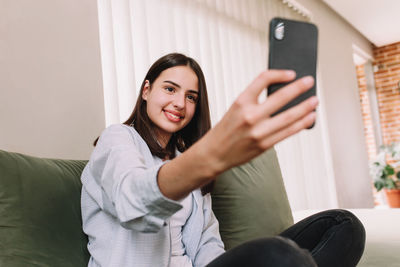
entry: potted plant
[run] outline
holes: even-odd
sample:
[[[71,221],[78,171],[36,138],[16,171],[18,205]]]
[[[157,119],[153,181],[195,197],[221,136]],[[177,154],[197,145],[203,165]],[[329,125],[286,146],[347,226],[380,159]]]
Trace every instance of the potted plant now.
[[[393,143],[386,146],[382,146],[376,158],[370,166],[370,173],[374,181],[374,185],[378,192],[383,189],[385,193],[387,201],[389,206],[393,208],[400,208],[400,143]],[[388,158],[391,160],[389,164]]]

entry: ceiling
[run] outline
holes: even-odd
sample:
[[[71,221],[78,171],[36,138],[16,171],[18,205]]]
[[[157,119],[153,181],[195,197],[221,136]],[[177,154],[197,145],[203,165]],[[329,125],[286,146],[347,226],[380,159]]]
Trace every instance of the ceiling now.
[[[322,0],[346,20],[376,46],[379,47],[398,42],[400,42],[400,0]]]

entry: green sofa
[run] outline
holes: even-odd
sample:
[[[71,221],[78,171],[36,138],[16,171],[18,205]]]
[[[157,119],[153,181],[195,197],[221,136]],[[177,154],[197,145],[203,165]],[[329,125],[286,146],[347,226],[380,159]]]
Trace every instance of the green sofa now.
[[[31,266],[76,267],[86,266],[89,258],[87,247],[87,238],[82,231],[81,224],[80,198],[81,188],[80,175],[87,161],[50,159],[44,159],[0,150],[0,266],[14,267]],[[220,222],[221,234],[227,249],[231,248],[244,241],[262,236],[271,236],[280,232],[293,223],[293,221],[275,153],[271,150],[249,163],[232,169],[219,176],[213,192],[213,208]],[[268,178],[264,173],[269,173]]]
[[[71,267],[87,266],[89,255],[87,249],[87,238],[83,232],[80,207],[80,196],[81,188],[80,175],[87,161],[46,159],[0,150],[0,267],[38,266]],[[218,178],[212,194],[213,200],[213,209],[220,223],[220,231],[227,250],[247,240],[259,237],[275,235],[294,223],[275,152],[271,149],[249,163],[232,169],[224,173]],[[391,238],[389,243],[375,236],[375,243],[367,244],[366,251],[359,266],[400,266],[399,253],[394,252],[400,248],[399,239]],[[370,224],[365,214],[359,217],[367,227],[367,239],[379,224]],[[313,211],[306,211],[302,213],[295,213],[295,220],[310,215]],[[392,222],[393,231],[385,228],[386,233],[399,232]],[[386,244],[390,244],[391,253],[384,253]],[[374,210],[364,212],[374,214]]]
[[[87,239],[81,228],[80,192],[81,188],[80,175],[87,161],[44,159],[4,151],[0,151],[0,266],[9,267],[47,266],[56,267],[72,267],[87,266],[89,255],[86,247]]]

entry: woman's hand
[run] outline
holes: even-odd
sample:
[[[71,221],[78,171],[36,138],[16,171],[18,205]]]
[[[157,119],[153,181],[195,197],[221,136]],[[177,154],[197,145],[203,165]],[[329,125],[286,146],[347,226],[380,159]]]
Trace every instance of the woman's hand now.
[[[194,189],[201,187],[213,180],[220,173],[232,167],[249,161],[271,147],[278,142],[312,125],[315,120],[315,109],[318,102],[316,97],[312,97],[293,107],[273,117],[270,116],[299,95],[311,88],[315,81],[310,77],[302,78],[282,88],[271,95],[262,103],[258,103],[258,96],[269,84],[288,82],[294,79],[296,74],[292,71],[270,70],[260,74],[235,101],[219,123],[202,138],[179,156],[161,167],[158,174],[158,184],[161,192],[167,197],[177,200],[185,196]]]
[[[245,163],[249,161],[282,140],[298,132],[303,129],[310,127],[315,121],[316,115],[314,111],[318,103],[318,99],[314,96],[287,110],[273,117],[270,116],[275,113],[293,99],[310,89],[313,85],[314,81],[312,77],[305,77],[293,82],[277,91],[271,95],[262,103],[258,103],[258,97],[260,93],[265,92],[265,88],[272,84],[277,83],[289,82],[295,78],[295,73],[292,71],[276,70],[269,70],[260,74],[239,96],[218,124],[212,129],[199,141],[197,145],[203,148],[205,154],[209,155],[211,167],[218,173],[237,165]]]

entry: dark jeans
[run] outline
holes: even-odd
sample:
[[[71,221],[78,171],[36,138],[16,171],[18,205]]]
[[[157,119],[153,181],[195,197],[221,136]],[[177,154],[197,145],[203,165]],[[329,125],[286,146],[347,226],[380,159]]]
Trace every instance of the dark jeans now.
[[[345,210],[336,209],[318,213],[307,218],[295,224],[276,237],[256,239],[240,245],[230,250],[213,260],[207,267],[233,267],[237,266],[244,267],[270,267],[307,267],[311,266],[328,267],[352,267],[356,266],[362,255],[365,244],[365,231],[361,222],[351,213]]]

